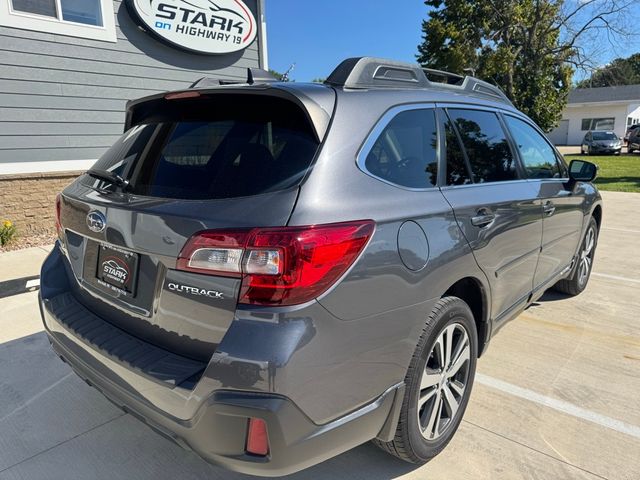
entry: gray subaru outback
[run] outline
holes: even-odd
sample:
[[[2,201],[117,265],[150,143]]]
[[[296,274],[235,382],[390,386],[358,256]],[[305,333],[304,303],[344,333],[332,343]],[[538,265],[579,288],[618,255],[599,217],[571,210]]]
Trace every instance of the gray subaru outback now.
[[[147,97],[127,104],[125,133],[91,168],[57,197],[58,242],[41,269],[41,314],[54,351],[84,380],[125,411],[206,460],[249,474],[272,476],[296,472],[370,440],[388,452],[409,462],[424,463],[442,451],[458,428],[470,396],[477,362],[495,333],[551,287],[572,296],[584,291],[589,279],[602,217],[602,201],[592,182],[598,169],[591,163],[575,159],[569,166],[532,121],[515,109],[499,89],[478,79],[423,69],[416,65],[367,57],[344,60],[322,85],[281,83],[254,69],[242,85],[204,78],[189,89]]]

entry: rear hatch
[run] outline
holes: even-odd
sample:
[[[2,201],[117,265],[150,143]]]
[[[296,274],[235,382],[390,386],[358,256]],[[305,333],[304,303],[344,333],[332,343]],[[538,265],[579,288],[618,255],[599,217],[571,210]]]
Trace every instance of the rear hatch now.
[[[155,96],[131,105],[128,112],[127,131],[98,161],[90,173],[82,176],[65,190],[60,198],[60,237],[69,262],[68,275],[74,279],[74,297],[104,320],[145,341],[183,356],[205,361],[210,358],[233,319],[241,282],[239,278],[199,273],[178,268],[180,251],[194,234],[207,230],[227,230],[286,225],[296,202],[299,186],[311,168],[329,121],[335,99],[333,89],[318,86],[310,89],[319,96],[321,106],[313,101],[308,94],[297,96],[293,90],[273,87],[180,92],[166,96]]]

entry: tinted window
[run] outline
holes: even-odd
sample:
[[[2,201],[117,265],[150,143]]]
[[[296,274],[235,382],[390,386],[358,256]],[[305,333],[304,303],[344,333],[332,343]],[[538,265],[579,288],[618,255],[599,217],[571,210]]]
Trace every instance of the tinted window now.
[[[518,149],[526,171],[529,178],[561,178],[561,173],[557,158],[554,150],[542,135],[525,122],[519,119],[506,115],[505,120],[510,130]]]
[[[448,112],[460,135],[470,163],[474,182],[479,183],[512,180],[518,177],[515,162],[503,129],[496,114],[491,112],[475,110],[450,109]]]
[[[462,185],[472,183],[461,146],[458,139],[455,131],[450,121],[446,118],[444,127],[446,147],[446,163],[447,167],[446,179],[447,185]]]
[[[592,133],[593,137],[593,140],[618,140],[618,138],[616,134],[612,132],[594,132]]]
[[[204,199],[227,198],[253,195],[285,189],[296,185],[302,180],[314,157],[318,143],[304,114],[297,106],[285,100],[253,96],[249,99],[237,95],[219,96],[214,100],[202,99],[171,103],[170,108],[160,108],[160,115],[148,111],[148,117],[124,135],[97,163],[94,168],[109,170],[131,180],[130,191],[136,194],[163,198]]]
[[[421,109],[401,112],[392,119],[379,136],[368,154],[365,163],[366,169],[373,175],[398,185],[414,188],[425,188],[434,186],[437,181],[437,130],[434,110]]]
[[[140,125],[130,129],[117,140],[101,157],[93,166],[94,169],[105,170],[124,177],[131,166],[137,161],[144,151],[156,129],[158,125]],[[90,177],[85,177],[84,182],[98,188],[107,188],[111,186],[108,182]]]

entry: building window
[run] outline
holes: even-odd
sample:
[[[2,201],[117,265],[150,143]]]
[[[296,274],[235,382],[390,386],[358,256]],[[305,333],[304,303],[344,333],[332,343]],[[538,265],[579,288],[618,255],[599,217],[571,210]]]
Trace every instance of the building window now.
[[[11,0],[13,10],[17,12],[32,13],[32,14],[41,15],[49,17],[57,17],[56,4],[55,0],[39,0]]]
[[[114,42],[116,41],[116,32],[112,0],[0,0],[0,25],[10,27],[63,35]]]
[[[582,131],[593,130],[613,130],[615,126],[615,118],[611,117],[612,118],[592,118],[582,119],[582,123],[581,128]]]

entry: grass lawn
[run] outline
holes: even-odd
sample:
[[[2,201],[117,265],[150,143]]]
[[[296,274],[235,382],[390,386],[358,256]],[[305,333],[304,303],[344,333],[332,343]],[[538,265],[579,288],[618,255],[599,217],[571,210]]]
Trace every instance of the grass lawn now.
[[[640,193],[640,153],[628,154],[623,153],[619,156],[596,156],[574,155],[564,155],[565,159],[569,162],[573,159],[579,158],[587,160],[597,164],[600,168],[598,176],[594,183],[600,190],[630,192],[636,192]]]

